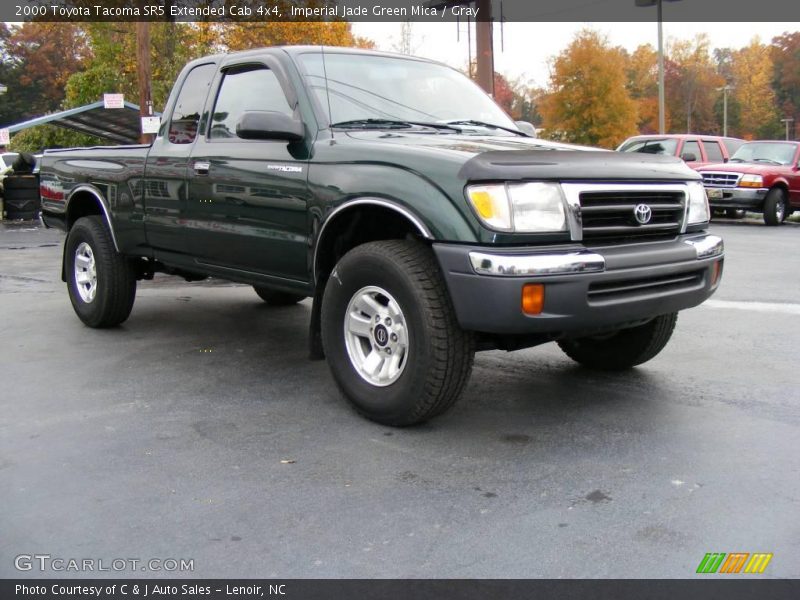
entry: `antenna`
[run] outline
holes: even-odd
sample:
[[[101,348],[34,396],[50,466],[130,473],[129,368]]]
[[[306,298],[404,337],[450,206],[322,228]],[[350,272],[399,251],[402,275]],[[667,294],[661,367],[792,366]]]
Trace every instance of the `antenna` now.
[[[327,103],[329,122],[329,127],[331,135],[331,139],[335,138],[334,137],[333,131],[331,126],[332,122],[332,112],[331,108],[329,86],[327,74],[324,45],[321,45],[321,49],[323,70]]]

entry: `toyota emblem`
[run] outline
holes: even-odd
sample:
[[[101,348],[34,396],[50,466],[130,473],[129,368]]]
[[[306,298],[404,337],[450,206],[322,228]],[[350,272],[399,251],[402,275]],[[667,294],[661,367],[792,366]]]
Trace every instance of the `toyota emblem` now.
[[[652,211],[651,207],[645,204],[638,204],[634,209],[634,215],[637,222],[642,225],[649,223],[652,217]]]

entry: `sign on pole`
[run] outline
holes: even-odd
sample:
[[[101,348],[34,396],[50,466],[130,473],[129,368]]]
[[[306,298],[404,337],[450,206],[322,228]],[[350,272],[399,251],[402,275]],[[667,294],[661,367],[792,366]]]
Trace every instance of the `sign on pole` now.
[[[104,109],[118,109],[124,108],[124,95],[115,93],[105,93],[104,96]]]
[[[10,143],[10,134],[9,129],[5,128],[1,129],[0,130],[0,146],[2,146],[6,145]]]
[[[159,130],[161,123],[160,117],[156,116],[142,116],[141,119],[141,128],[143,134],[157,134]]]

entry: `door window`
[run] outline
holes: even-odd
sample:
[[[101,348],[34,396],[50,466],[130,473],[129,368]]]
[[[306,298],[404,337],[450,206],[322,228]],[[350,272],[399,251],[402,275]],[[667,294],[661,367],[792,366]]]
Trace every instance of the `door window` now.
[[[694,154],[695,158],[694,161],[702,161],[702,155],[698,141],[691,140],[693,141],[686,141],[683,146],[682,151],[682,156],[688,154]]]
[[[214,108],[210,133],[210,138],[215,139],[236,138],[236,125],[246,111],[272,111],[281,112],[290,116],[294,113],[273,70],[261,66],[248,66],[248,67],[228,70],[224,76]]]
[[[177,144],[191,144],[196,138],[208,90],[217,67],[212,64],[206,64],[193,68],[185,79],[179,94],[170,120],[167,137],[170,143]]]

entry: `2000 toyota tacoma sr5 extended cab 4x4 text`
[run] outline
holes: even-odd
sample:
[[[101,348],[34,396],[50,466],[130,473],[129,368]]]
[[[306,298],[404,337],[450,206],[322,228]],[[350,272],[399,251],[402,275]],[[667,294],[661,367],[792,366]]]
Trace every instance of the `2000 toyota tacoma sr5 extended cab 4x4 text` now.
[[[701,304],[718,287],[723,263],[723,240],[706,232],[710,212],[701,178],[678,159],[600,151],[533,139],[520,131],[492,99],[456,70],[428,60],[341,48],[285,47],[206,57],[184,68],[166,105],[161,130],[151,145],[48,151],[41,161],[43,222],[67,230],[62,271],[75,312],[91,328],[122,324],[131,312],[138,280],[162,271],[195,280],[211,276],[249,284],[270,305],[286,305],[312,296],[310,343],[312,358],[326,358],[339,388],[359,412],[380,423],[406,426],[441,414],[457,400],[469,378],[475,350],[524,348],[555,340],[572,359],[595,368],[624,369],[650,360],[666,345],[678,311]]]

